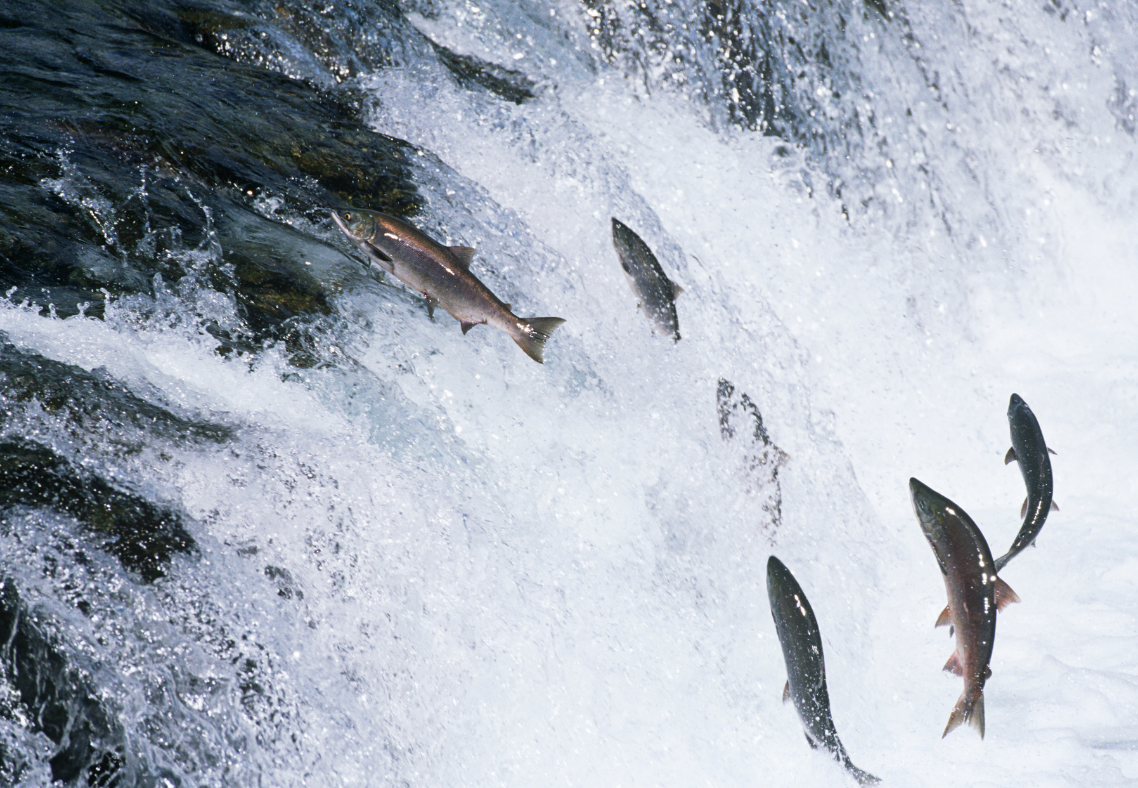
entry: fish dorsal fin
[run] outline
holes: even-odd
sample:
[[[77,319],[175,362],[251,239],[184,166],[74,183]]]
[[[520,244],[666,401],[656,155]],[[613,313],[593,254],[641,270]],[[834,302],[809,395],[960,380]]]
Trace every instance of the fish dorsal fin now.
[[[946,606],[939,615],[935,623],[934,628],[951,624],[951,616],[949,607]]]
[[[1020,602],[1020,597],[1002,580],[997,577],[995,585],[994,594],[997,611],[1001,610],[1009,604]]]
[[[672,284],[673,298],[677,298],[680,294],[684,292],[684,289],[679,285],[673,282]]]
[[[452,246],[448,249],[454,257],[463,268],[469,268],[472,260],[475,253],[475,249],[471,247],[457,246]]]
[[[1013,461],[1017,460],[1018,458],[1013,447],[1009,449],[1004,458],[1005,465],[1009,464]]]
[[[791,697],[791,693],[789,683],[789,679],[785,684],[781,700],[785,703],[789,701]]]

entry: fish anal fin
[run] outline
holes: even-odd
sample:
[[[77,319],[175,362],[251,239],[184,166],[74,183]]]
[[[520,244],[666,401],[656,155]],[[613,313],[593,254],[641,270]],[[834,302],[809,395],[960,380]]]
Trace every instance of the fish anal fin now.
[[[1028,499],[1025,498],[1020,511],[1020,516],[1021,518],[1025,517],[1027,510],[1028,503]]]
[[[959,676],[963,676],[963,668],[960,662],[958,651],[953,651],[945,664],[943,670],[950,672],[954,675]]]
[[[1001,578],[996,578],[994,593],[997,611],[1001,610],[1008,605],[1012,603],[1017,603],[1021,601],[1017,594]]]
[[[464,268],[469,268],[475,253],[475,249],[471,247],[459,246],[452,246],[448,249],[457,262]]]
[[[937,617],[934,628],[949,625],[951,624],[951,614],[949,608],[946,606]]]
[[[1015,452],[1014,447],[1011,447],[1007,452],[1004,459],[1005,465],[1009,464],[1013,461],[1018,460],[1018,458]]]
[[[782,695],[782,701],[784,704],[791,699],[790,684],[789,686],[789,679],[784,686],[784,689]]]

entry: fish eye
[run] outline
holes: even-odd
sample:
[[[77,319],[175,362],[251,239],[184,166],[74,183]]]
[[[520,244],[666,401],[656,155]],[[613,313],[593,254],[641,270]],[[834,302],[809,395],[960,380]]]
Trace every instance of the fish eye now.
[[[344,215],[344,219],[347,221],[351,221],[353,217],[353,214],[347,211]]]

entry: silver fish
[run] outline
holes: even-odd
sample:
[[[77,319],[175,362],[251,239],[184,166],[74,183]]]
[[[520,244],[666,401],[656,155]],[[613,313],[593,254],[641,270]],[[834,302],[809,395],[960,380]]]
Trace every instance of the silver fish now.
[[[1012,445],[1005,457],[1005,465],[1017,460],[1027,489],[1027,497],[1021,510],[1022,525],[1009,551],[995,561],[997,573],[1013,558],[1034,542],[1041,530],[1050,511],[1059,509],[1053,500],[1053,480],[1049,453],[1055,453],[1047,447],[1035,415],[1023,399],[1013,392],[1010,399],[1008,414]]]
[[[332,211],[332,217],[339,228],[369,259],[424,296],[431,317],[435,306],[439,305],[460,322],[464,334],[476,325],[487,324],[505,332],[535,361],[542,363],[545,343],[553,331],[565,321],[559,317],[519,318],[511,312],[511,306],[498,299],[468,268],[475,250],[468,247],[446,247],[401,220],[374,210],[356,209],[341,215]]]
[[[652,332],[672,336],[674,341],[680,340],[675,300],[682,291],[680,287],[668,279],[648,245],[634,232],[616,218],[612,218],[612,229],[613,241],[623,270],[640,307],[652,322]]]
[[[767,586],[771,610],[787,667],[788,680],[783,695],[783,701],[792,700],[803,725],[808,743],[813,748],[824,747],[861,785],[873,785],[879,782],[878,778],[854,766],[837,735],[830,709],[820,633],[812,608],[796,579],[780,560],[772,555],[768,561]]]
[[[936,621],[936,627],[951,623],[957,647],[943,668],[964,679],[964,690],[952,712],[942,738],[965,721],[984,736],[984,707],[983,688],[991,673],[989,664],[993,648],[997,611],[1020,598],[996,574],[990,550],[980,530],[966,512],[950,500],[913,478],[909,486],[914,510],[943,574],[949,605]]]

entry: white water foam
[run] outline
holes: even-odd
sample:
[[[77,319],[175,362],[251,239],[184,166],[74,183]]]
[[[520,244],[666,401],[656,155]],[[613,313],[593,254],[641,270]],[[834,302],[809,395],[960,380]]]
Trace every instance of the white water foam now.
[[[803,741],[793,709],[780,701],[785,672],[765,593],[765,563],[772,550],[796,573],[820,619],[835,722],[855,764],[894,785],[1126,785],[1138,775],[1138,690],[1132,440],[1137,419],[1134,301],[1135,142],[1111,112],[1113,52],[1094,21],[1063,20],[1034,5],[937,11],[931,3],[908,8],[910,25],[943,77],[944,105],[922,106],[923,160],[898,141],[895,168],[926,166],[933,174],[862,183],[895,207],[844,216],[819,167],[773,138],[707,128],[699,112],[667,95],[635,95],[616,74],[566,66],[563,82],[522,107],[459,91],[413,70],[370,77],[377,129],[432,150],[418,164],[428,208],[416,222],[443,241],[478,247],[473,270],[521,314],[565,316],[538,367],[499,332],[479,327],[465,337],[441,310],[433,321],[406,290],[348,276],[334,369],[293,370],[275,349],[251,361],[219,358],[194,324],[133,319],[145,309],[109,308],[107,321],[42,319],[29,309],[0,305],[0,329],[17,345],[112,377],[238,426],[236,444],[208,451],[168,447],[150,482],[192,514],[202,557],[181,560],[171,578],[121,604],[179,622],[167,633],[194,688],[171,680],[160,637],[120,649],[154,657],[138,685],[123,671],[122,704],[146,716],[146,687],[169,686],[177,702],[213,713],[229,752],[211,774],[297,785],[833,785],[850,778]],[[939,738],[961,682],[939,671],[953,646],[932,624],[944,600],[941,579],[907,501],[907,479],[914,475],[968,509],[999,553],[1013,540],[1023,485],[1015,466],[1005,467],[1007,397],[1015,390],[1032,406],[1053,449],[1058,505],[1034,548],[1003,572],[1024,601],[1002,613],[987,693],[987,739],[967,729]],[[740,443],[721,437],[715,391],[723,378],[757,403],[772,441],[790,457],[780,472],[783,519],[775,532],[749,492]],[[680,285],[680,343],[652,336],[620,272],[608,229],[614,215],[642,234]],[[865,69],[895,123],[922,89],[897,42]],[[507,37],[459,26],[457,12],[423,24],[437,40],[499,62],[513,62]],[[232,684],[231,656],[255,660],[261,694]],[[212,629],[186,611],[195,598],[209,600]],[[549,43],[541,73],[565,54]]]

